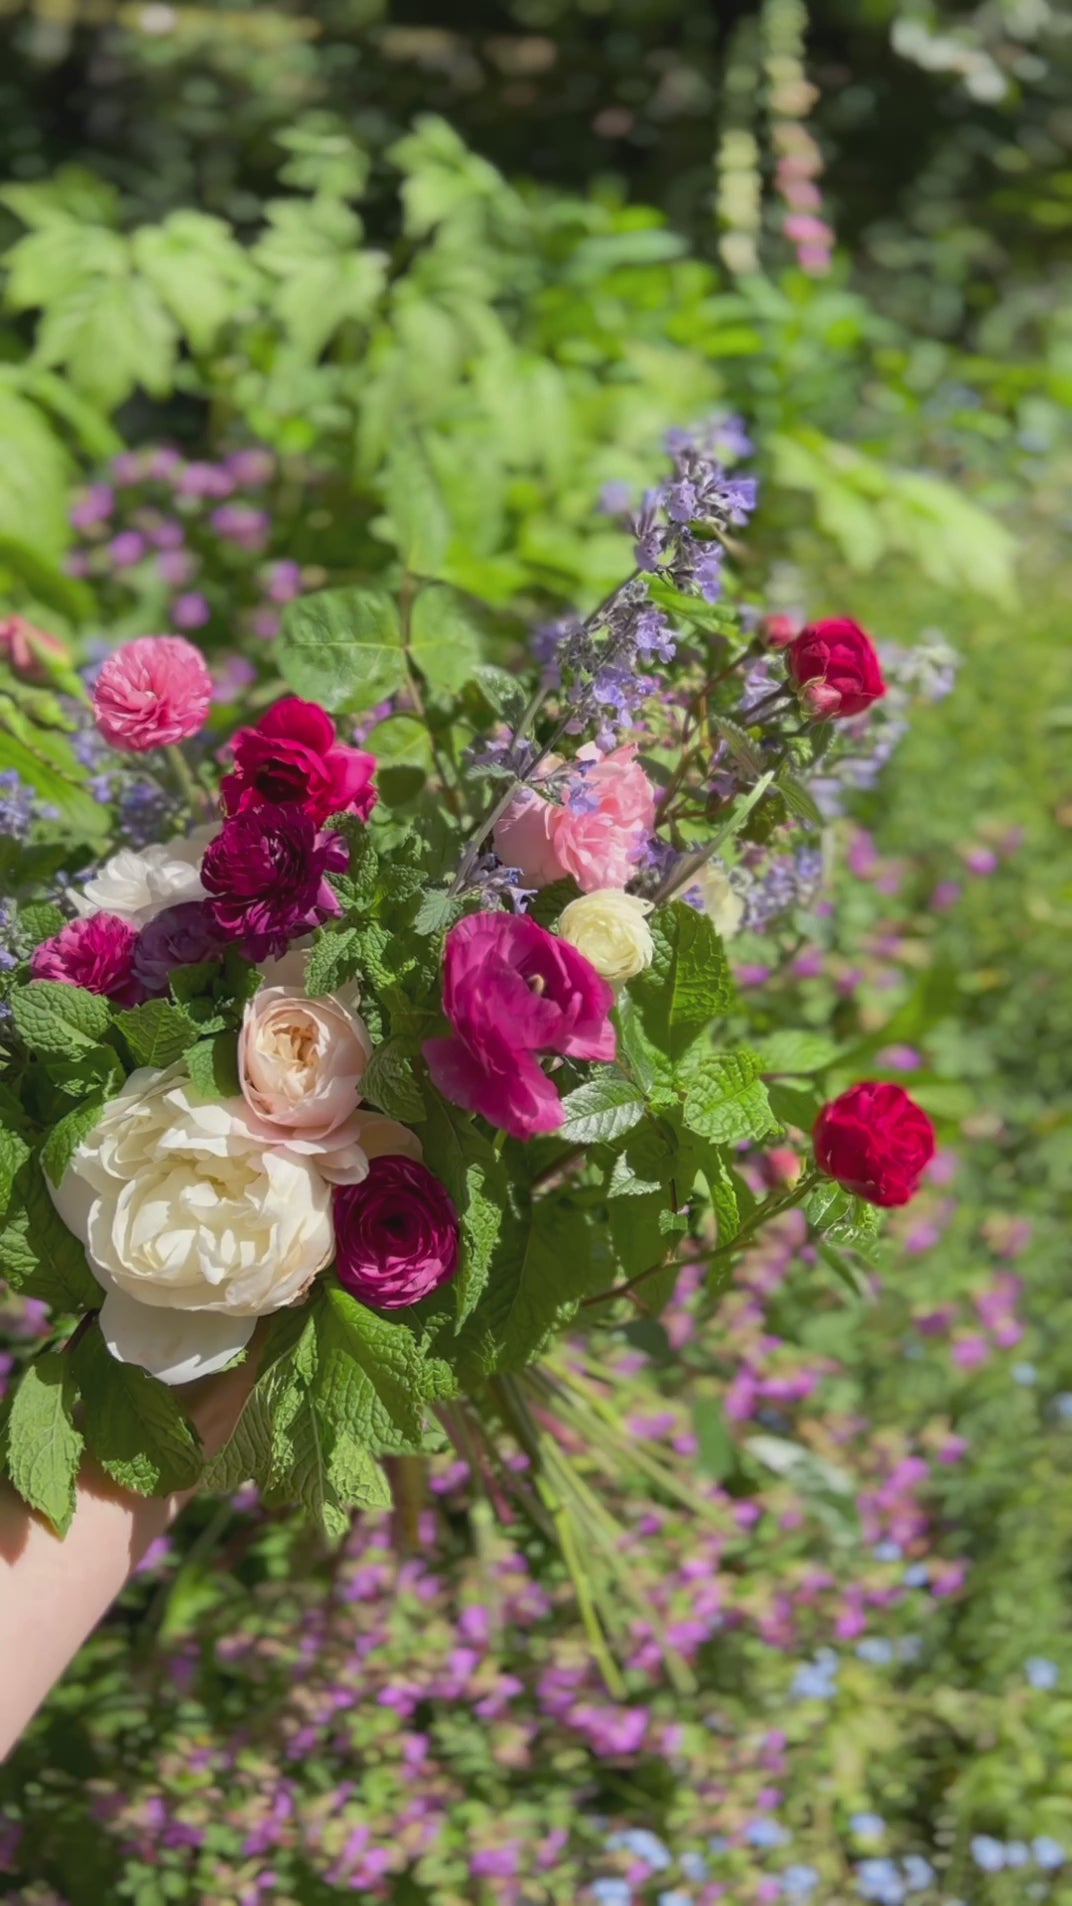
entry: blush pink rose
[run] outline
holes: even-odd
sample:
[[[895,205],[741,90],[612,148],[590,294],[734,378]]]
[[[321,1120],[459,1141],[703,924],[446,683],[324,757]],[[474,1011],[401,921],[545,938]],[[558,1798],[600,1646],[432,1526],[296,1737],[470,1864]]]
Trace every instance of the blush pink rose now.
[[[495,827],[495,850],[504,865],[519,867],[524,884],[539,888],[571,876],[584,893],[628,885],[655,825],[655,790],[636,759],[637,747],[630,742],[602,756],[592,743],[578,751],[577,762],[585,766],[583,777],[584,806],[553,805],[530,789],[521,789]]]
[[[116,748],[139,753],[180,742],[201,731],[211,707],[213,685],[209,670],[199,650],[180,636],[145,636],[120,647],[108,657],[99,672],[93,692],[93,708],[98,727],[107,742]]]
[[[564,1122],[559,1093],[535,1059],[540,1051],[605,1062],[614,1058],[617,1043],[609,1015],[614,1003],[613,989],[576,949],[526,916],[479,914],[466,917],[452,928],[445,946],[444,1009],[454,1028],[452,1035],[427,1041],[423,1050],[434,1082],[443,1095],[520,1139],[556,1129]]]

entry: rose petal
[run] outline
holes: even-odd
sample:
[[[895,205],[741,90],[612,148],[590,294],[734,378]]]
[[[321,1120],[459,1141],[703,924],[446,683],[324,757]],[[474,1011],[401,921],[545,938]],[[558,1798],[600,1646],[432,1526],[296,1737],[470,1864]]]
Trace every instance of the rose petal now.
[[[184,1311],[145,1305],[115,1289],[106,1297],[98,1322],[110,1353],[117,1361],[141,1367],[171,1387],[215,1373],[225,1367],[250,1340],[256,1325],[256,1318],[209,1311]]]

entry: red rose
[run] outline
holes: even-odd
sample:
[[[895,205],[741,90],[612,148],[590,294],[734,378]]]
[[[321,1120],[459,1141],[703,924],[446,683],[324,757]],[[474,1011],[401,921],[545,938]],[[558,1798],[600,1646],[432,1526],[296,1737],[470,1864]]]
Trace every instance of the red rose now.
[[[299,805],[318,826],[333,814],[350,811],[367,820],[378,798],[373,783],[375,756],[338,742],[334,722],[320,705],[289,696],[270,707],[257,725],[238,731],[233,740],[234,769],[222,781],[221,793],[227,813],[235,814],[256,806]]]
[[[890,1207],[906,1204],[916,1193],[921,1176],[936,1151],[935,1131],[928,1116],[899,1085],[888,1082],[864,1082],[853,1087],[822,1108],[813,1131],[815,1158],[819,1168],[849,1191],[877,1206]]]
[[[846,618],[828,618],[807,626],[786,649],[788,673],[800,691],[803,704],[819,719],[838,719],[858,715],[887,693],[880,662],[870,638],[856,622]]]

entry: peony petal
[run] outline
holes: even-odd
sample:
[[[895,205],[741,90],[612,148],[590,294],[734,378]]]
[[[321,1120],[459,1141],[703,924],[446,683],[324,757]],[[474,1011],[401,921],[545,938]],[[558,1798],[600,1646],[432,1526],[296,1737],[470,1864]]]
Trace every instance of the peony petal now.
[[[146,1306],[122,1292],[113,1290],[105,1299],[98,1321],[109,1351],[117,1361],[139,1366],[169,1386],[184,1384],[219,1371],[251,1340],[257,1318],[204,1311],[185,1311]]]

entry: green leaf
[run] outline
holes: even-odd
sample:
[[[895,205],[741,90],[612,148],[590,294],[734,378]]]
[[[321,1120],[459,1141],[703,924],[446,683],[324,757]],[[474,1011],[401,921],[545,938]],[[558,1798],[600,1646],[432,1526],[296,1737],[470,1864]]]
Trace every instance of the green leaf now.
[[[336,198],[319,193],[314,199],[274,199],[265,207],[270,226],[254,250],[254,260],[278,281],[271,305],[298,351],[309,360],[316,359],[341,325],[348,321],[365,322],[372,314],[386,283],[386,257],[381,252],[361,249],[363,226],[359,216]]]
[[[87,841],[97,845],[110,831],[110,818],[108,806],[95,801],[84,788],[85,773],[79,766],[64,736],[60,734],[37,734],[32,742],[5,730],[5,715],[0,709],[0,771],[14,770],[24,782],[33,787],[42,801],[56,811],[64,831],[73,842]],[[0,512],[4,505],[0,495]]]
[[[165,396],[171,383],[177,340],[175,326],[150,283],[125,270],[112,276],[89,275],[46,304],[37,333],[36,360],[47,367],[64,366],[75,387],[109,411],[119,406],[139,384],[153,396]]]
[[[562,1099],[565,1122],[557,1135],[574,1144],[609,1143],[623,1135],[643,1116],[645,1101],[642,1092],[614,1066],[608,1066],[593,1073],[592,1078]]]
[[[704,1058],[691,1068],[684,1106],[684,1119],[688,1129],[701,1137],[722,1144],[763,1137],[779,1129],[772,1115],[766,1090],[760,1079],[760,1065],[754,1053],[745,1048],[734,1052]]]
[[[312,1386],[313,1405],[338,1430],[345,1429],[351,1437],[373,1452],[406,1452],[421,1448],[424,1415],[422,1357],[416,1338],[407,1326],[372,1312],[336,1285],[326,1284],[316,1314],[318,1363]]]
[[[76,1391],[70,1357],[56,1350],[43,1352],[22,1374],[13,1397],[6,1427],[7,1471],[14,1488],[31,1507],[45,1516],[62,1536],[68,1530],[75,1508],[77,1480],[84,1440],[72,1421]]]
[[[310,1320],[305,1310],[287,1308],[269,1319],[265,1338],[258,1354],[258,1373],[229,1440],[207,1463],[202,1480],[205,1488],[228,1495],[250,1479],[266,1492],[277,1481],[273,1448],[273,1427],[282,1395],[295,1380],[295,1348],[305,1338]]]
[[[54,1208],[39,1159],[27,1153],[13,1174],[6,1227],[0,1233],[0,1273],[22,1294],[41,1300],[57,1312],[76,1312],[98,1306],[102,1291],[88,1264],[84,1247],[65,1226]]]
[[[28,1048],[41,1056],[68,1059],[99,1043],[111,1023],[112,1012],[107,1000],[78,986],[46,980],[35,980],[14,990],[11,996],[11,1006],[17,1029]]]
[[[237,313],[257,285],[257,275],[226,221],[185,207],[169,213],[160,225],[140,227],[131,238],[134,260],[179,325],[195,352],[209,352],[223,324]]]
[[[717,1397],[697,1397],[692,1404],[692,1422],[698,1445],[698,1460],[702,1471],[714,1481],[721,1481],[733,1472],[737,1462],[736,1449],[726,1421],[721,1403]]]
[[[824,1180],[807,1195],[804,1207],[809,1225],[832,1243],[850,1246],[866,1257],[871,1255],[880,1231],[881,1222],[878,1211],[873,1205],[849,1192],[831,1180]]]
[[[17,1186],[31,1154],[31,1147],[19,1133],[4,1126],[0,1131],[0,1217],[6,1214]]]
[[[571,878],[550,883],[538,892],[529,909],[530,916],[541,926],[549,930],[554,926],[565,906],[580,896],[580,889]]]
[[[667,1188],[635,1196],[612,1198],[609,1205],[611,1235],[619,1264],[626,1277],[630,1278],[652,1270],[663,1262],[687,1227],[687,1218],[673,1209],[668,1201]]]
[[[222,1100],[238,1096],[241,1090],[237,1059],[237,1034],[233,1031],[224,1031],[208,1039],[201,1040],[186,1052],[186,1067],[193,1087],[199,1098],[206,1101]]]
[[[825,825],[822,813],[806,786],[784,767],[777,776],[775,787],[782,797],[790,814],[814,827],[820,828]]]
[[[143,1495],[163,1496],[195,1486],[201,1475],[203,1466],[198,1435],[184,1414],[174,1391],[136,1365],[121,1363],[111,1356],[98,1329],[89,1330],[72,1352],[84,1407],[85,1442],[105,1470],[122,1487]]]
[[[281,671],[289,686],[304,698],[318,701],[333,711],[367,709],[395,693],[406,679],[400,620],[394,600],[381,591],[354,589],[323,591],[294,601],[284,611],[281,637],[277,650]]]
[[[18,950],[26,957],[42,942],[56,935],[67,923],[66,918],[60,909],[51,903],[35,902],[20,907],[17,914],[16,930]]]
[[[443,496],[419,439],[411,432],[400,432],[393,441],[380,487],[387,513],[385,528],[398,549],[404,568],[414,574],[426,577],[436,577],[446,556],[450,540],[450,520]]]
[[[420,591],[413,604],[410,635],[410,652],[422,675],[433,689],[456,694],[471,679],[480,657],[480,635],[461,599],[455,591],[444,585],[436,585]]]
[[[52,1127],[41,1149],[40,1158],[42,1167],[53,1184],[58,1186],[71,1159],[82,1140],[95,1126],[105,1102],[103,1094],[94,1093],[62,1118]]]
[[[713,1019],[725,1013],[732,999],[732,980],[722,943],[709,918],[683,903],[676,902],[652,915],[650,923],[656,950],[649,970],[631,984],[631,995],[639,1011],[645,1032],[660,1053],[675,1066]]]
[[[471,908],[472,902],[463,896],[455,896],[446,891],[437,889],[428,891],[423,895],[413,923],[414,931],[424,937],[430,937],[445,931]]]
[[[766,1074],[808,1074],[823,1070],[836,1062],[843,1050],[842,1045],[821,1033],[785,1028],[754,1041],[754,1049],[760,1059],[762,1072]]]
[[[412,1053],[401,1040],[392,1038],[375,1048],[361,1081],[361,1094],[366,1101],[389,1116],[407,1124],[421,1121],[428,1115],[425,1101],[414,1075]]]
[[[536,1358],[549,1339],[567,1324],[592,1283],[592,1235],[588,1212],[557,1198],[545,1198],[518,1212],[507,1211],[487,1288],[457,1341],[457,1364],[464,1384],[477,1383],[492,1371],[518,1371]]]
[[[181,1058],[199,1039],[199,1027],[183,1007],[163,1000],[153,1000],[120,1012],[114,1021],[124,1038],[136,1065],[164,1069]]]
[[[763,774],[766,764],[757,746],[745,729],[725,716],[713,716],[711,723],[713,730],[722,738],[736,764],[751,778],[755,779]]]

